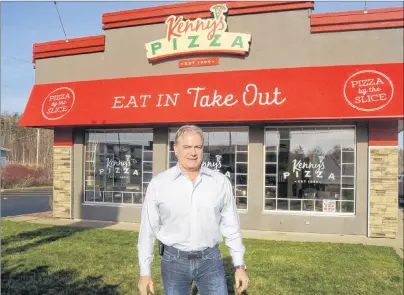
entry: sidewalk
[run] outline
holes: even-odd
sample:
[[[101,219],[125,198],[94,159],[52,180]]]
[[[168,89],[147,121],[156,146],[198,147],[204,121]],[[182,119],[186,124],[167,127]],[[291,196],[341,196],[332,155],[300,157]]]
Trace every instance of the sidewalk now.
[[[380,238],[368,238],[364,236],[348,235],[323,234],[268,231],[246,230],[242,230],[242,234],[244,238],[260,239],[280,241],[309,242],[319,242],[342,243],[372,245],[393,247],[399,256],[403,259],[403,210],[399,210],[399,225],[396,239]],[[3,219],[15,221],[24,221],[32,223],[44,224],[60,226],[80,227],[91,228],[100,228],[118,230],[139,231],[139,224],[133,223],[86,220],[81,220],[59,219],[38,217],[33,215],[22,215],[20,216],[1,218]]]

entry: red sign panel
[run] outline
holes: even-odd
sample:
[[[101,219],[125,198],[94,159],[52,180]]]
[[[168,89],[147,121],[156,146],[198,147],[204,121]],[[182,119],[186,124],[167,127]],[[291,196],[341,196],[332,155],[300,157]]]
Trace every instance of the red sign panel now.
[[[224,122],[336,119],[375,118],[399,118],[404,116],[403,89],[403,63],[385,64],[314,67],[201,73],[100,80],[50,84],[35,85],[33,89],[20,124],[24,126],[110,125],[147,123]]]

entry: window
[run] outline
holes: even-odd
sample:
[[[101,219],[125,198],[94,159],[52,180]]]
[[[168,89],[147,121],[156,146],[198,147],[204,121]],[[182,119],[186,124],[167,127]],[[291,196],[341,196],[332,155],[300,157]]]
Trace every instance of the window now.
[[[236,198],[236,202],[238,209],[247,209],[248,165],[248,128],[204,128],[204,152],[202,165],[214,170],[221,172],[229,178],[233,186],[233,193]],[[176,129],[170,130],[169,157],[169,168],[176,166],[177,160],[173,149]]]
[[[90,131],[86,133],[85,156],[85,202],[93,202],[123,204],[142,204],[147,187],[152,177],[153,143],[153,131],[125,130],[104,130],[102,131]]]
[[[266,128],[265,133],[265,210],[278,211],[291,211],[310,212],[347,213],[351,214],[355,212],[355,131],[354,127],[338,128],[314,127],[312,128]]]

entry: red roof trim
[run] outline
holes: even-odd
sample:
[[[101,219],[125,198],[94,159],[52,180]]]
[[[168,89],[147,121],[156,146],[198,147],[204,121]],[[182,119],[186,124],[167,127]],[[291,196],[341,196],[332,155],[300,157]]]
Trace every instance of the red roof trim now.
[[[313,14],[311,17],[311,32],[322,32],[345,31],[365,29],[376,29],[385,28],[404,27],[404,9],[401,7],[392,7],[394,8],[372,9],[368,10],[365,14],[363,10],[355,11],[350,11],[334,13]]]
[[[37,59],[41,58],[45,58],[78,54],[85,53],[101,52],[105,50],[105,35],[99,35],[97,36],[92,36],[79,38],[69,39],[67,43],[66,40],[61,40],[41,43],[37,43],[33,45],[33,63]]]
[[[165,22],[166,18],[171,15],[181,15],[188,19],[202,18],[211,16],[210,7],[217,2],[195,2],[191,3],[174,4],[155,7],[143,8],[103,14],[102,18],[103,26],[103,30],[108,29],[148,24],[161,23]],[[264,2],[258,1],[228,2],[224,2],[229,9],[228,14],[229,16],[265,12],[314,8],[314,1],[309,1],[304,2],[298,1],[280,1],[272,2],[268,1]]]

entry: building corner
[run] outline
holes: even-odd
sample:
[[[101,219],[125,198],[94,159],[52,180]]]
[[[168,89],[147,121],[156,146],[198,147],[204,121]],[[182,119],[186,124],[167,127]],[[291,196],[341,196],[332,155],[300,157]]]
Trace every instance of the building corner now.
[[[389,122],[371,122],[369,129],[369,189],[368,193],[369,201],[369,220],[368,218],[369,228],[368,237],[373,238],[379,237],[388,238],[395,238],[397,234],[398,224],[398,153],[397,130],[397,121],[391,121]]]
[[[72,188],[72,149],[72,128],[55,129],[54,134],[53,173],[54,171],[53,188],[53,198],[52,211],[54,217],[60,218],[71,219],[72,207],[71,208]]]

